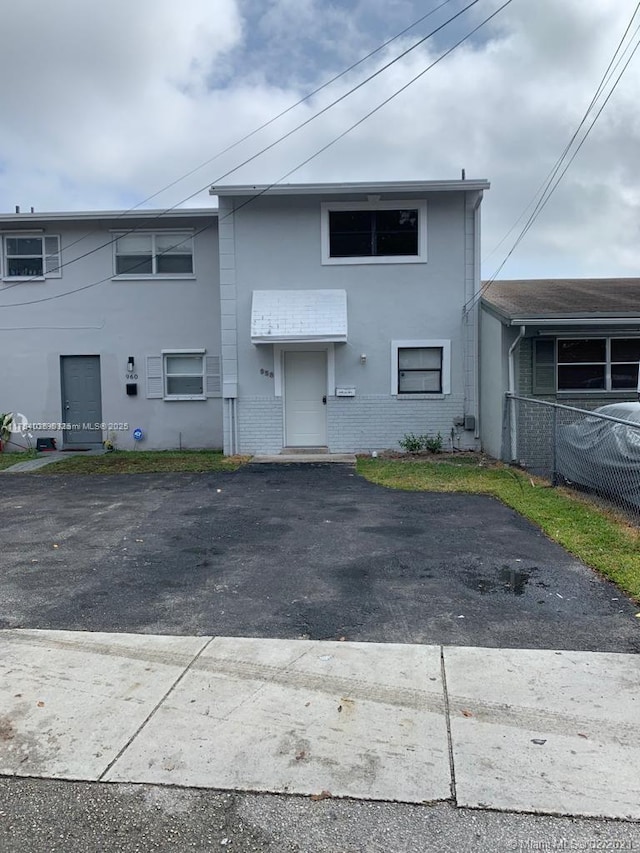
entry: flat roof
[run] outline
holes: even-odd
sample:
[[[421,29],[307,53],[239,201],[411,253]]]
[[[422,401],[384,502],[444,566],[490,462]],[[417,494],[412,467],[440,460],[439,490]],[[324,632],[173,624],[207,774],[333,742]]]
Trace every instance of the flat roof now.
[[[47,212],[0,213],[0,224],[17,225],[15,224],[56,221],[68,221],[125,219],[156,219],[160,218],[171,219],[202,217],[218,217],[218,207],[209,208],[178,208],[170,210],[164,209],[107,210]]]
[[[367,194],[440,192],[489,189],[490,183],[485,179],[460,179],[456,180],[418,181],[384,182],[311,183],[262,185],[211,185],[210,195],[226,196],[261,195],[316,195],[329,194],[333,195],[361,193]]]
[[[488,285],[482,299],[483,304],[496,315],[513,325],[533,323],[537,320],[548,321],[555,319],[559,321],[601,318],[606,321],[615,318],[640,318],[640,278],[624,278],[497,280]]]

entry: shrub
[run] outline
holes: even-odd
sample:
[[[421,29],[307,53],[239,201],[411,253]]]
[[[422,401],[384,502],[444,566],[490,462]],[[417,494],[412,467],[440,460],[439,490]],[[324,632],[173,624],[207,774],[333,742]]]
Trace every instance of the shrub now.
[[[399,442],[399,446],[408,452],[415,453],[420,452],[423,448],[423,436],[418,436],[412,433],[407,433],[403,437]]]
[[[425,442],[424,441],[425,449],[432,453],[441,453],[443,446],[443,442],[442,435],[438,432],[436,436],[432,437],[424,436]]]
[[[406,433],[399,442],[401,448],[410,453],[417,453],[425,450],[435,454],[442,452],[443,440],[440,432],[436,436],[422,435],[416,435],[412,433]]]

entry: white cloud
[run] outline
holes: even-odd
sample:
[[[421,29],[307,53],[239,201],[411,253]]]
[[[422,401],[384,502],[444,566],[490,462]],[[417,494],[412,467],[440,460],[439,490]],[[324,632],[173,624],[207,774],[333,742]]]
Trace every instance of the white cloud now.
[[[25,0],[4,10],[0,75],[7,82],[0,95],[0,208],[10,211],[15,203],[46,209],[129,206],[154,192],[296,101],[305,92],[299,80],[322,82],[392,33],[381,34],[380,2],[327,4],[315,0],[256,2],[252,0],[137,0],[136,4],[115,0],[101,7],[78,0]],[[477,39],[463,46],[375,116],[292,177],[290,181],[445,178],[459,176],[462,166],[469,177],[487,177],[493,182],[484,202],[484,244],[486,256],[516,219],[554,163],[581,118],[636,4],[631,0],[539,0],[535,4],[515,0]],[[637,176],[640,125],[637,104],[640,52],[545,211],[504,270],[504,276],[638,274],[640,267],[640,189]],[[227,182],[274,181],[405,83],[438,55],[430,42],[273,151],[228,178]],[[353,75],[160,197],[157,205],[171,205],[219,176],[354,84]],[[392,3],[394,30],[425,12],[422,3],[404,1]],[[484,1],[472,10],[475,23],[499,5]],[[485,267],[490,274],[509,245],[508,240]],[[403,47],[397,43],[384,52],[387,60]],[[418,30],[401,40],[405,47],[420,36]],[[471,24],[456,24],[457,38]],[[366,30],[367,8],[374,23]],[[209,203],[205,192],[196,203]],[[448,43],[441,33],[438,46]]]

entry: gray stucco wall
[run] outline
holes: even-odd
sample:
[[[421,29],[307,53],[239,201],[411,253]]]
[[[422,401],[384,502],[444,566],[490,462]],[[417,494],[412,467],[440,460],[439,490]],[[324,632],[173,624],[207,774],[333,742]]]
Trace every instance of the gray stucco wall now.
[[[132,429],[142,427],[146,437],[139,449],[222,447],[222,400],[170,401],[146,398],[145,356],[159,354],[163,348],[205,348],[210,355],[220,355],[220,313],[217,226],[213,217],[191,219],[163,218],[161,226],[170,230],[207,228],[194,237],[195,278],[191,279],[111,280],[113,268],[112,228],[123,228],[122,222],[102,221],[54,223],[31,219],[28,226],[44,228],[46,234],[61,234],[63,262],[94,250],[84,258],[63,268],[61,278],[49,278],[41,282],[1,282],[3,375],[1,383],[0,410],[22,412],[31,422],[57,423],[64,420],[61,405],[60,357],[64,355],[100,355],[103,422],[128,423],[130,429],[116,432],[118,448],[133,449]],[[127,358],[134,355],[139,395],[133,398],[125,394]],[[159,222],[127,220],[127,227],[159,228]],[[63,433],[50,429],[34,434],[34,439],[42,435],[55,436],[60,444]]]
[[[505,394],[508,388],[508,363],[509,329],[504,327],[501,322],[486,310],[482,308],[480,318],[480,417],[482,450],[498,459],[504,458],[504,416]]]
[[[335,385],[357,388],[355,399],[335,398],[330,387],[327,406],[329,450],[369,450],[396,447],[405,432],[440,433],[448,441],[455,418],[473,412],[475,391],[473,365],[465,357],[476,336],[463,330],[462,313],[474,267],[473,229],[467,225],[472,214],[465,205],[465,192],[427,195],[428,259],[426,264],[392,264],[322,265],[321,260],[321,202],[337,200],[328,196],[263,196],[229,216],[231,199],[221,198],[221,292],[223,311],[235,309],[237,321],[238,428],[241,452],[276,452],[283,447],[283,399],[275,396],[273,345],[252,345],[250,338],[251,291],[275,289],[346,289],[348,296],[348,343],[335,345]],[[391,344],[393,340],[451,340],[451,395],[419,395],[401,400],[391,394]],[[455,429],[455,441],[461,447],[475,447],[474,433]],[[226,368],[232,371],[235,340],[223,341]],[[361,201],[367,198],[359,194],[351,199],[341,196],[339,201]],[[367,353],[366,364],[361,364],[360,354]],[[399,200],[391,195],[381,200]]]

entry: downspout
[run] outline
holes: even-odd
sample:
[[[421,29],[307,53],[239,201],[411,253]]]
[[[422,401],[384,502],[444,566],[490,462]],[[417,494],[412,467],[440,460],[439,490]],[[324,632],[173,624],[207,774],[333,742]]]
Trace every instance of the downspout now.
[[[516,402],[513,396],[515,392],[515,351],[520,342],[525,335],[526,327],[521,324],[519,332],[509,349],[508,354],[508,383],[510,399],[510,461],[514,462],[517,452],[517,438],[516,415]]]
[[[478,441],[480,437],[480,397],[481,393],[480,378],[480,316],[481,308],[479,298],[475,308],[474,325],[474,375],[475,389],[474,394],[475,440]],[[480,255],[481,237],[480,210],[483,194],[479,192],[474,208],[474,301],[476,298],[476,294],[481,292],[481,262]]]
[[[238,423],[237,398],[234,398],[233,403],[233,437],[234,443],[233,452],[235,456],[239,451]]]

